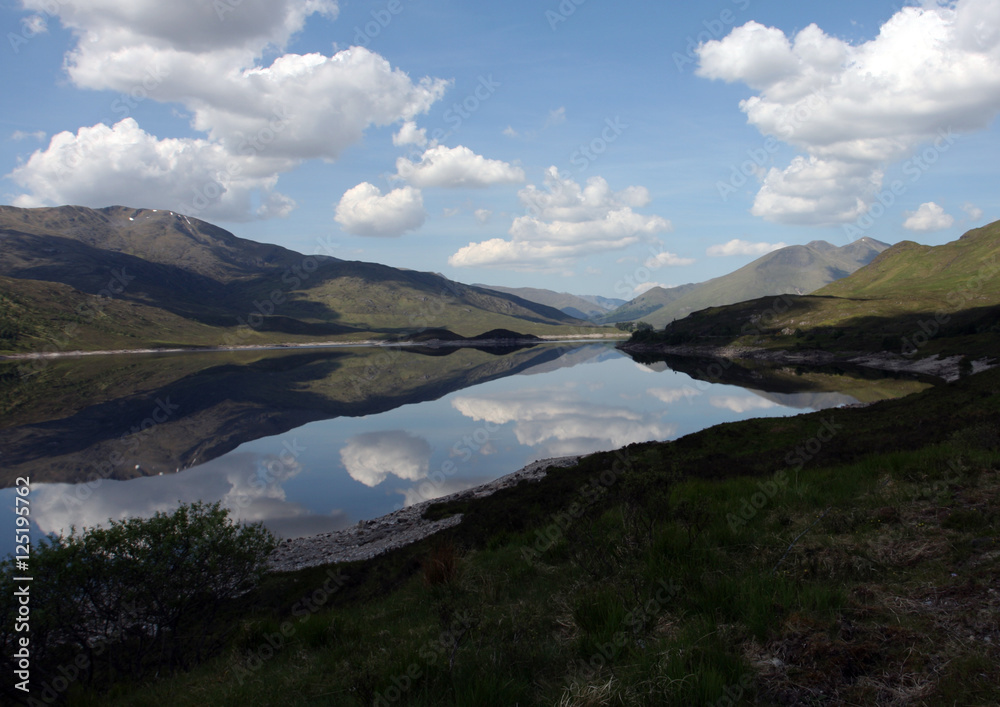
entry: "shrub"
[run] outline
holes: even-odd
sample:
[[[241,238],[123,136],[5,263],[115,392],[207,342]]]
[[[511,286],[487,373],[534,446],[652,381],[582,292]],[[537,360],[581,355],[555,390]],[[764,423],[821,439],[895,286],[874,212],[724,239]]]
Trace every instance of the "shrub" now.
[[[252,589],[267,570],[266,560],[275,546],[275,536],[258,524],[243,526],[234,524],[219,504],[197,503],[181,506],[171,514],[159,512],[149,519],[133,518],[49,538],[38,543],[28,558],[31,576],[31,638],[34,683],[68,661],[81,666],[77,677],[86,680],[123,671],[135,677],[152,668],[189,666],[220,641],[220,611],[226,602]],[[25,573],[15,573],[13,557],[0,563],[0,638],[5,656],[0,663],[8,661],[19,635],[10,632],[17,607],[13,603],[12,577]]]

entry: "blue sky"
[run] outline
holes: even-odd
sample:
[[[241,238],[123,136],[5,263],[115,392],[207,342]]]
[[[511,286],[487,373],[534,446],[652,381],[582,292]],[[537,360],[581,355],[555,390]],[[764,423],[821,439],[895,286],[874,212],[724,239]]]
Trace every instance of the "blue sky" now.
[[[443,273],[457,280],[629,298],[654,284],[677,285],[728,273],[775,247],[824,239],[841,246],[861,236],[936,244],[953,240],[969,228],[1000,218],[994,176],[1000,153],[995,116],[1000,112],[1000,0],[932,1],[905,7],[881,2],[801,3],[760,0],[716,0],[696,4],[578,0],[476,4],[444,0],[179,0],[171,4],[149,0],[25,0],[0,6],[3,107],[0,119],[1,200],[26,207],[72,203],[98,207],[115,204],[181,211],[226,227],[238,235],[299,250]]]

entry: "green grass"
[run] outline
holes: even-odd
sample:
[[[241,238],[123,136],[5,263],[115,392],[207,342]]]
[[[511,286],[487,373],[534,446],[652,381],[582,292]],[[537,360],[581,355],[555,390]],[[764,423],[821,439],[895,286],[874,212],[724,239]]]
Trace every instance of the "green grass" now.
[[[994,356],[1000,348],[1000,222],[971,231],[957,241],[936,248],[908,242],[898,243],[860,270],[809,295],[770,297],[701,310],[669,325],[665,331],[635,335],[628,346],[689,345],[705,347],[736,346],[793,351],[812,350],[850,353],[887,351],[912,357],[963,355],[970,360]]]
[[[372,561],[342,566],[345,584],[312,612],[296,611],[324,581],[325,568],[275,575],[233,608],[232,635],[224,653],[192,671],[114,686],[109,692],[78,686],[69,704],[92,705],[364,705],[381,704],[662,705],[721,704],[808,704],[818,699],[847,704],[985,704],[1000,701],[1000,646],[994,636],[1000,601],[991,591],[1000,577],[997,500],[1000,496],[1000,373],[995,371],[870,407],[721,425],[671,443],[649,443],[586,458],[576,469],[552,470],[543,482],[522,484],[480,501],[435,506],[436,515],[465,512],[460,526]],[[785,455],[813,437],[824,419],[842,427],[837,436],[797,469]],[[288,633],[277,650],[264,648],[284,625]]]

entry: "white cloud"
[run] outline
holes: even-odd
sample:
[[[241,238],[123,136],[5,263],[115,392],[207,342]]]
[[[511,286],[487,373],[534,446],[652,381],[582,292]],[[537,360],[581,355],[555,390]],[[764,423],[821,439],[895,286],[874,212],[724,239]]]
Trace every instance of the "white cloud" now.
[[[502,132],[502,134],[508,137],[514,138],[519,137],[519,133],[509,125]]]
[[[585,187],[570,179],[561,176],[555,166],[546,171],[545,190],[529,185],[518,193],[521,202],[531,215],[516,218],[509,229],[510,241],[498,238],[465,246],[450,257],[449,264],[458,267],[489,267],[522,270],[552,271],[566,268],[581,257],[591,254],[622,249],[671,229],[670,223],[661,217],[641,215],[632,211],[632,207],[645,206],[649,201],[648,190],[642,187],[629,187],[619,192],[612,192],[606,181],[599,177],[590,178]]]
[[[335,219],[347,232],[357,235],[383,237],[394,237],[423,226],[426,216],[420,190],[409,186],[394,190],[384,195],[375,185],[365,182],[347,190],[336,207]]]
[[[475,218],[479,223],[483,224],[487,223],[493,214],[492,210],[486,209],[477,209],[474,213]]]
[[[390,474],[407,481],[418,481],[427,477],[432,450],[429,443],[424,439],[401,430],[364,433],[350,438],[340,453],[341,460],[351,477],[368,487],[375,487],[384,481]]]
[[[403,122],[402,135],[419,140],[419,131],[405,126],[442,96],[450,82],[429,78],[415,81],[377,54],[357,46],[331,55],[280,53],[290,38],[302,29],[307,18],[316,14],[337,17],[338,5],[332,0],[244,0],[238,3],[183,0],[165,5],[155,0],[96,0],[86,3],[51,3],[46,0],[25,0],[26,9],[51,9],[78,40],[64,61],[70,78],[77,87],[104,90],[183,105],[192,116],[191,125],[233,158],[259,157],[271,165],[270,179],[308,159],[336,160],[346,148],[359,142],[368,128]],[[127,201],[111,185],[79,184],[65,190],[95,192],[97,205]],[[111,108],[127,118],[131,107],[119,100]],[[278,213],[274,208],[242,213],[242,218]],[[33,193],[22,196],[37,203],[48,200],[46,194]],[[180,188],[195,189],[200,183],[187,181]],[[174,176],[180,184],[188,175],[182,171]],[[263,56],[274,56],[269,65],[260,62]]]
[[[739,239],[734,239],[724,244],[711,246],[706,250],[706,254],[711,257],[720,257],[740,255],[762,255],[788,246],[782,242],[772,244],[764,242],[753,243]]]
[[[697,261],[690,258],[684,258],[669,252],[663,251],[643,261],[644,266],[651,269],[656,269],[666,266],[684,266],[692,264]]]
[[[284,160],[275,161],[255,156],[233,156],[217,143],[200,139],[158,139],[142,130],[132,118],[127,118],[111,127],[101,124],[82,128],[76,133],[62,132],[53,136],[47,148],[34,152],[26,163],[14,169],[9,177],[29,193],[14,199],[14,205],[29,207],[56,204],[77,204],[101,207],[116,204],[132,205],[173,210],[192,215],[233,221],[286,215],[294,206],[293,200],[275,191],[277,177],[273,175],[287,166]]]
[[[418,129],[414,121],[405,121],[403,125],[400,129],[393,137],[393,144],[397,146],[410,145],[416,145],[422,148],[428,144],[428,140],[426,136],[426,129]]]
[[[986,130],[1000,111],[1000,7],[994,0],[962,0],[903,8],[885,23],[875,39],[855,45],[827,35],[814,24],[791,36],[751,21],[721,40],[707,42],[698,48],[700,77],[745,83],[757,93],[739,104],[752,126],[805,152],[784,169],[773,168],[766,174],[752,213],[775,222],[818,225],[851,222],[865,213],[882,187],[884,166],[904,159],[949,131],[968,132]],[[939,143],[942,150],[951,143]]]
[[[461,145],[451,148],[439,145],[426,150],[419,161],[415,163],[403,156],[397,160],[397,176],[418,187],[481,188],[496,184],[515,183],[523,182],[525,178],[523,170],[503,161],[488,159]]]
[[[904,212],[907,217],[903,225],[907,230],[925,232],[943,230],[951,227],[954,223],[954,217],[945,213],[942,207],[933,202],[929,202],[920,205],[916,212]]]
[[[962,210],[968,215],[971,220],[976,221],[982,218],[984,211],[970,202],[962,205]]]
[[[45,131],[40,130],[32,132],[29,132],[18,130],[11,134],[11,139],[17,141],[28,139],[33,139],[40,142],[44,140],[47,135]]]

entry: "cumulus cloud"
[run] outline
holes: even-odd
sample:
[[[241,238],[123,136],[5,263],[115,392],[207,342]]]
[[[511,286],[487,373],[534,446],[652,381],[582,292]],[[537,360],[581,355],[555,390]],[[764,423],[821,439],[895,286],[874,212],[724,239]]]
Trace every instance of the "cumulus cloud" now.
[[[493,214],[492,210],[486,209],[478,209],[474,211],[474,215],[476,219],[479,223],[483,224],[487,223]]]
[[[294,206],[294,201],[275,190],[277,178],[274,173],[288,167],[285,161],[230,154],[218,143],[202,139],[159,139],[143,131],[131,117],[109,127],[103,124],[81,128],[76,134],[66,131],[54,135],[46,149],[35,151],[26,163],[13,170],[9,177],[28,192],[12,200],[16,206],[31,207],[64,203],[103,206],[114,204],[133,204],[178,211],[182,213],[235,221],[286,215]]]
[[[430,444],[424,439],[401,430],[364,433],[350,438],[340,453],[341,459],[350,476],[366,486],[374,487],[380,484],[390,475],[409,481],[418,481],[427,477],[431,452]]]
[[[988,128],[1000,109],[1000,6],[992,0],[962,0],[902,8],[887,21],[875,38],[857,45],[829,36],[813,24],[793,36],[751,21],[722,38],[699,46],[698,76],[745,84],[756,93],[739,104],[749,121],[764,135],[772,135],[804,152],[785,169],[771,168],[754,203],[753,214],[775,222],[818,225],[850,222],[865,213],[882,187],[884,165],[902,160],[948,131],[971,132]]]
[[[364,182],[345,192],[336,208],[335,220],[348,232],[356,235],[380,237],[397,237],[407,231],[414,230],[423,225],[426,217],[421,192],[417,189],[409,186],[394,190],[385,195],[374,185]]]
[[[417,128],[415,121],[405,121],[401,128],[393,137],[393,144],[397,146],[412,145],[423,147],[428,144],[428,139],[426,136],[426,129]]]
[[[132,97],[182,104],[191,115],[191,126],[232,158],[252,157],[269,166],[271,179],[309,159],[336,160],[346,148],[360,141],[368,127],[404,123],[397,136],[419,141],[420,131],[408,125],[442,96],[450,82],[427,77],[416,81],[377,54],[357,46],[331,55],[281,53],[289,39],[303,28],[308,17],[318,14],[336,18],[338,7],[332,0],[244,0],[239,3],[207,3],[200,0],[183,0],[167,5],[150,0],[125,3],[120,0],[52,4],[45,0],[25,0],[26,9],[49,7],[76,36],[77,42],[64,61],[70,79],[77,87],[113,91]],[[90,189],[96,198],[82,204],[103,205],[127,201],[109,184],[78,184],[89,177],[70,174],[64,179],[66,195]],[[201,186],[201,170],[187,171],[182,167],[173,171],[173,180],[187,188]],[[24,197],[38,202],[65,203],[60,194],[31,192]],[[244,218],[280,215],[281,209],[268,208],[242,214]],[[121,100],[111,108],[126,117],[130,107]],[[22,172],[22,182],[31,184],[30,168]],[[192,152],[201,146],[200,141],[190,141]],[[275,56],[268,64],[260,62],[264,55]]]
[[[488,159],[461,145],[454,148],[437,145],[425,151],[418,162],[414,162],[404,157],[397,159],[397,176],[415,186],[422,187],[467,188],[481,188],[497,184],[524,182],[525,174],[521,168],[499,160]]]
[[[911,231],[926,232],[942,230],[949,228],[954,224],[955,218],[947,214],[942,207],[933,202],[922,203],[915,212],[904,212],[907,217],[903,224],[904,228]]]
[[[566,268],[581,257],[591,254],[622,249],[671,229],[671,224],[661,217],[637,214],[631,209],[647,205],[649,201],[648,190],[642,187],[630,187],[614,193],[602,177],[591,177],[584,187],[569,178],[561,176],[555,166],[546,171],[544,190],[530,184],[518,193],[521,203],[529,211],[529,215],[516,218],[509,229],[510,240],[496,238],[464,247],[451,256],[448,263],[457,267],[481,267],[549,271]]]
[[[734,239],[724,244],[711,246],[706,250],[706,254],[711,257],[720,257],[742,255],[762,255],[788,246],[782,242],[773,244],[762,242],[754,243],[739,239]]]

